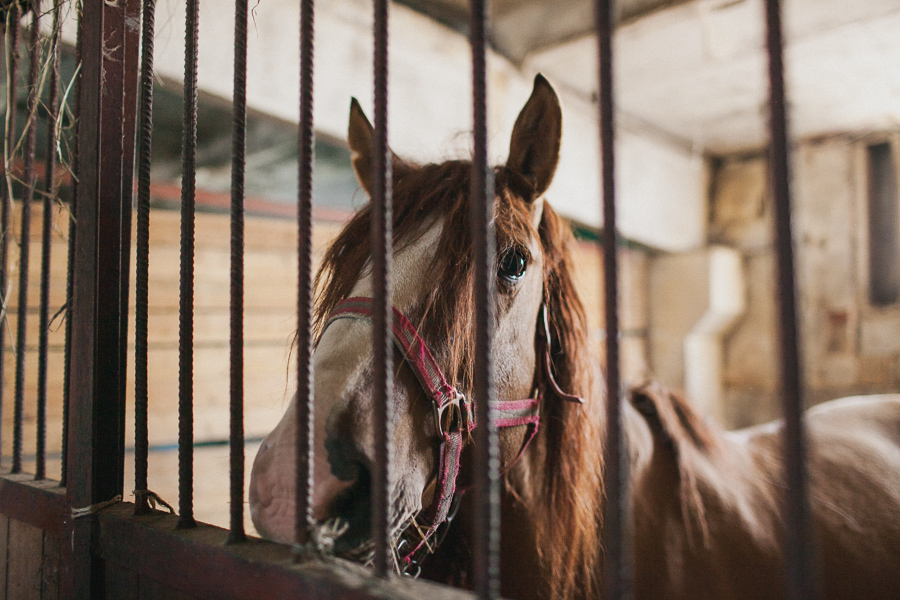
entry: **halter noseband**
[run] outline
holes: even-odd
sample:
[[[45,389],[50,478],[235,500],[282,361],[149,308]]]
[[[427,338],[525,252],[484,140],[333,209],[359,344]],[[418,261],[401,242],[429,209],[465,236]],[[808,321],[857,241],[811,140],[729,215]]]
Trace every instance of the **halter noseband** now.
[[[393,318],[390,331],[393,340],[433,405],[436,430],[436,437],[440,439],[439,458],[440,463],[438,485],[425,524],[421,542],[403,557],[408,562],[435,532],[440,524],[446,520],[455,496],[461,451],[464,444],[464,435],[468,435],[476,426],[472,402],[448,382],[427,345],[407,317],[396,308],[392,306]],[[537,398],[491,402],[495,425],[499,428],[528,425],[529,431],[513,464],[520,458],[535,435],[540,421],[539,405],[542,393],[538,392]],[[373,309],[373,298],[353,297],[338,302],[325,324],[325,329],[337,319],[371,320]],[[550,366],[550,339],[545,305],[541,307],[542,326],[538,330],[542,341],[543,360],[539,362],[539,368],[550,381],[554,392],[566,401],[583,402],[581,398],[563,393],[554,378]]]

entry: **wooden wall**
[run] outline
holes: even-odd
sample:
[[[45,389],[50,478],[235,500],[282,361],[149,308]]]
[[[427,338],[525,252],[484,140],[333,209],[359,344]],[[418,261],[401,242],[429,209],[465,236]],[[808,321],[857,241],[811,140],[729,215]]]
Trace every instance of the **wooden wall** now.
[[[248,216],[245,237],[245,351],[246,436],[263,436],[275,425],[285,409],[290,387],[288,361],[291,340],[296,326],[296,223],[290,220]],[[228,439],[228,374],[230,223],[226,214],[198,213],[196,223],[194,357],[195,437],[198,441]],[[150,231],[149,366],[150,440],[153,445],[173,444],[177,439],[179,244],[180,215],[176,210],[152,210]],[[30,245],[27,330],[25,397],[25,457],[34,455],[36,415],[39,277],[40,267],[40,208],[34,213]],[[50,326],[48,369],[48,453],[59,454],[61,444],[63,379],[64,315],[60,315]],[[15,365],[12,346],[16,337],[18,285],[18,235],[11,244],[11,281],[7,328],[3,328],[3,342],[7,349],[3,393],[3,457],[9,457],[11,451]],[[68,214],[64,206],[54,211],[54,229],[51,256],[51,316],[63,306],[65,299]],[[314,244],[318,257],[339,226],[323,221],[315,225]],[[128,446],[133,443],[133,383],[128,383]],[[134,319],[129,324],[129,382],[133,382]],[[18,228],[20,208],[17,204],[12,223]],[[50,477],[58,476],[58,464],[51,462]],[[135,291],[131,289],[132,311]]]
[[[10,600],[55,600],[59,598],[61,545],[63,540],[63,535],[59,533],[46,532],[21,521],[0,515],[0,564],[7,568],[0,568],[0,597]]]

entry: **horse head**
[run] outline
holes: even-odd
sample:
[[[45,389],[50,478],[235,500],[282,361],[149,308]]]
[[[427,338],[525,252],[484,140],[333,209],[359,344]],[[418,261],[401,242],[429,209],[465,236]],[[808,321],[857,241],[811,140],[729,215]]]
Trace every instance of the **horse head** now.
[[[592,380],[585,365],[586,323],[568,271],[570,231],[542,198],[554,175],[559,155],[562,117],[558,98],[548,82],[538,75],[532,94],[514,124],[507,164],[495,168],[494,228],[496,236],[496,282],[493,359],[498,405],[506,419],[500,432],[502,470],[515,467],[522,494],[543,497],[548,504],[559,503],[563,512],[595,512],[590,500],[572,499],[563,489],[585,479],[568,454],[579,454],[579,438],[597,434],[592,428],[563,432],[567,422],[583,413],[560,388],[587,397]],[[473,405],[484,400],[472,396],[474,333],[472,239],[468,229],[470,161],[420,165],[393,156],[393,297],[395,338],[408,336],[407,344],[396,342],[393,390],[388,406],[394,423],[391,442],[393,482],[389,491],[390,538],[397,545],[415,529],[425,538],[446,516],[453,490],[441,482],[448,473],[448,452],[461,458],[461,482],[465,477]],[[333,533],[334,550],[364,559],[370,550],[370,468],[374,455],[371,324],[364,319],[373,290],[369,241],[370,206],[365,207],[351,219],[327,252],[317,277],[314,327],[318,340],[313,357],[315,410],[313,515]],[[295,433],[295,398],[281,422],[263,441],[253,467],[250,496],[251,515],[262,536],[290,543],[294,529]],[[373,129],[355,100],[351,105],[348,140],[357,177],[365,192],[371,193]],[[586,544],[596,545],[596,529],[588,525],[578,529]],[[551,468],[545,468],[546,455],[562,456]],[[556,534],[563,537],[569,533],[562,517]],[[543,418],[539,434],[534,437],[538,417]],[[582,520],[595,521],[594,514],[584,514]],[[453,403],[453,416],[442,407]],[[425,363],[413,357],[425,353]]]

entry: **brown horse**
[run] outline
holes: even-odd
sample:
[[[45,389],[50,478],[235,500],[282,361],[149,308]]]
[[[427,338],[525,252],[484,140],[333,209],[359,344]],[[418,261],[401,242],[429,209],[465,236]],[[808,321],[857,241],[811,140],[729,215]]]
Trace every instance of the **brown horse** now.
[[[590,354],[585,314],[572,283],[571,231],[542,198],[555,172],[560,147],[561,113],[554,89],[540,76],[514,127],[507,164],[495,168],[495,222],[497,257],[494,366],[499,400],[534,398],[541,424],[511,419],[501,431],[502,495],[502,594],[511,598],[599,598],[603,557],[601,537],[604,406],[597,363]],[[736,432],[722,432],[697,414],[687,402],[653,383],[634,389],[623,415],[630,456],[631,514],[637,598],[782,598],[784,572],[780,422]],[[841,400],[808,412],[810,489],[819,580],[824,598],[900,598],[900,395]],[[369,467],[373,455],[371,329],[355,308],[349,318],[334,318],[347,307],[346,299],[371,296],[368,206],[351,220],[329,250],[317,278],[316,332],[320,335],[314,358],[316,412],[314,513],[337,551],[363,558],[369,554]],[[470,398],[459,402],[461,416],[471,405],[473,345],[473,271],[468,223],[469,162],[417,165],[394,157],[394,305],[453,388]],[[395,477],[389,493],[392,537],[402,555],[415,540],[424,513],[447,515],[441,499],[455,488],[445,485],[447,438],[428,388],[407,349],[396,353],[394,394],[389,403],[395,423],[392,452]],[[264,537],[289,542],[294,528],[294,403],[263,443],[253,467],[250,501],[254,523]],[[464,496],[451,527],[444,524],[426,548],[444,540],[425,564],[425,576],[465,586],[469,561],[469,507]],[[355,102],[351,108],[349,142],[358,179],[369,192],[373,129]],[[464,436],[457,489],[465,489],[470,472],[468,436]],[[569,393],[587,399],[583,404],[572,402]],[[425,518],[426,537],[434,523]]]

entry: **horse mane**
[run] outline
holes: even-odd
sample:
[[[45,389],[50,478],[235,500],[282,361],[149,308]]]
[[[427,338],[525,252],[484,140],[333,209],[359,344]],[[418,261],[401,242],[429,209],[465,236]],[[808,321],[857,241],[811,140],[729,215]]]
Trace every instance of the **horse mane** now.
[[[657,381],[647,381],[631,389],[632,401],[638,410],[650,421],[653,428],[658,428],[666,440],[677,451],[683,452],[687,443],[701,452],[708,453],[720,446],[720,440],[715,429],[691,404],[682,394],[667,388]]]
[[[545,203],[539,233],[544,252],[545,270],[544,293],[548,311],[551,337],[551,367],[562,390],[585,398],[584,406],[563,401],[545,392],[541,426],[546,431],[545,467],[533,510],[535,514],[539,548],[550,577],[549,598],[595,598],[600,596],[600,536],[602,520],[602,475],[603,455],[601,442],[605,410],[598,384],[599,376],[589,344],[587,318],[575,286],[572,274],[574,237],[570,226]]]
[[[565,391],[589,399],[583,406],[560,400],[546,390],[542,410],[543,465],[539,470],[532,506],[539,550],[546,574],[549,596],[558,598],[598,597],[602,485],[601,428],[604,410],[596,390],[595,371],[589,352],[587,319],[572,279],[572,229],[545,203],[539,227],[535,230],[527,202],[535,200],[535,188],[519,174],[503,166],[494,168],[495,185],[494,222],[498,254],[536,235],[544,251],[544,299],[547,305],[551,335],[551,363],[556,380]],[[432,280],[441,282],[426,294],[418,306],[404,309],[447,372],[467,394],[472,390],[474,343],[474,280],[471,236],[469,232],[469,189],[471,162],[462,160],[418,166],[407,163],[395,166],[393,182],[393,230],[395,251],[412,243],[441,218],[443,228],[431,270]],[[356,282],[370,269],[370,205],[366,205],[350,220],[327,251],[316,277],[314,332],[318,336],[335,305],[349,295]]]
[[[655,381],[648,381],[631,389],[631,401],[635,407],[646,419],[654,436],[660,438],[665,449],[671,451],[677,470],[679,485],[679,496],[684,523],[687,530],[694,533],[693,539],[699,538],[704,544],[708,541],[709,533],[706,521],[706,510],[699,487],[699,480],[695,460],[698,456],[707,458],[715,455],[723,447],[719,431],[700,414],[683,395],[669,389]]]

